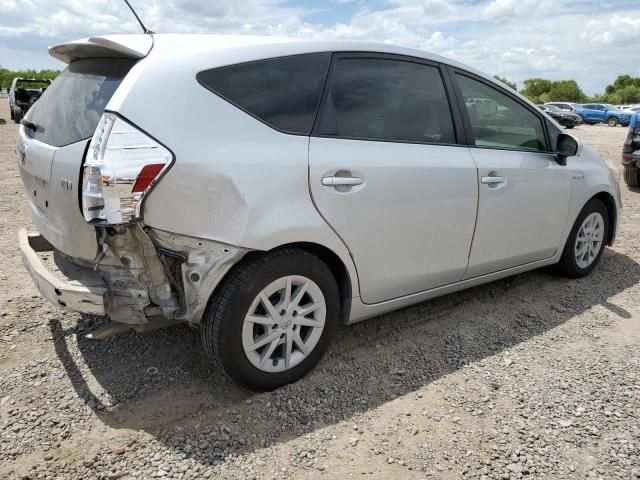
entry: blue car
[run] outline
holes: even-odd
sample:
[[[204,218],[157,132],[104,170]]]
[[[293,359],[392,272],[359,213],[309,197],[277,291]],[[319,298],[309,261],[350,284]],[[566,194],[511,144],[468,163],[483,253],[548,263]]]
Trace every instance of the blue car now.
[[[632,187],[636,187],[640,186],[640,113],[636,112],[632,117],[627,138],[623,146],[622,161],[624,172],[624,179],[626,184]]]
[[[593,103],[591,104],[583,104],[576,107],[575,113],[581,116],[585,124],[606,123],[611,127],[615,127],[619,124],[625,127],[629,125],[631,117],[631,113],[617,108],[614,105],[602,103]]]

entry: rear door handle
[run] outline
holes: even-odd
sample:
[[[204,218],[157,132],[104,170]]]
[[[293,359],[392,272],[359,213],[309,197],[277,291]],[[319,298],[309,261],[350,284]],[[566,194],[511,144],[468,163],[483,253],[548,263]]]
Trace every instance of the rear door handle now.
[[[363,179],[359,177],[346,177],[330,176],[326,176],[321,179],[322,185],[327,186],[355,186],[360,185],[364,183]]]
[[[505,183],[505,178],[500,176],[484,176],[482,177],[481,178],[481,183],[489,185],[493,185],[498,184]]]

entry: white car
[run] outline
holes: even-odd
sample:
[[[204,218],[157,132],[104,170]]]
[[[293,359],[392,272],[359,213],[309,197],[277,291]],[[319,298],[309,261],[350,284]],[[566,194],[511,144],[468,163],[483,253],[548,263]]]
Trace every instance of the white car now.
[[[94,37],[51,47],[51,55],[70,64],[29,112],[18,133],[18,163],[38,234],[20,231],[19,240],[26,266],[43,296],[63,309],[105,316],[125,327],[145,331],[181,321],[200,325],[204,348],[233,381],[254,390],[272,389],[302,377],[321,359],[339,323],[355,322],[448,293],[555,263],[569,277],[583,277],[597,265],[605,246],[613,243],[621,207],[616,171],[531,103],[487,76],[448,59],[415,50],[363,42],[314,41],[242,36],[143,35]],[[52,273],[39,258],[40,251],[52,251],[64,278]],[[101,339],[122,329],[111,325],[91,335]],[[492,110],[475,111],[478,104],[496,105]]]

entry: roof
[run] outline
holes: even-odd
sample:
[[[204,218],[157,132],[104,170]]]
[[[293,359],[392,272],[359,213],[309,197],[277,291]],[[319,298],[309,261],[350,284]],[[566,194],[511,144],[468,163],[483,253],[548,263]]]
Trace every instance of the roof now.
[[[455,61],[426,51],[397,46],[385,43],[363,41],[285,37],[241,35],[188,34],[136,34],[132,35],[110,35],[94,36],[49,47],[49,54],[66,63],[89,56],[100,57],[113,57],[142,58],[150,53],[152,47],[168,51],[178,51],[183,55],[198,55],[203,53],[224,50],[238,52],[240,57],[244,56],[240,52],[251,50],[259,53],[262,58],[306,53],[331,51],[336,52],[375,52],[410,56],[460,67],[480,75],[485,75]]]

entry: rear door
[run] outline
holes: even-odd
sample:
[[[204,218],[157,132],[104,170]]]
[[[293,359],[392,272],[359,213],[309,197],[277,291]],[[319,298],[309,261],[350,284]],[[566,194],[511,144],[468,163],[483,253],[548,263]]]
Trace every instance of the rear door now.
[[[459,281],[466,269],[476,216],[477,198],[477,171],[467,146],[460,145],[454,119],[440,65],[401,57],[370,54],[341,54],[334,56],[324,100],[310,143],[309,157],[311,194],[318,210],[345,242],[352,253],[358,272],[362,299],[366,303],[375,303]]]
[[[596,105],[590,104],[583,106],[583,112],[585,120],[591,121],[595,122],[600,120],[599,113],[596,107]]]
[[[466,72],[455,70],[453,77],[458,87],[467,126],[466,131],[470,133],[471,153],[478,167],[479,199],[477,222],[465,279],[498,271],[548,258],[554,255],[559,247],[567,219],[571,188],[571,171],[556,162],[545,131],[544,118],[540,112],[496,85]],[[497,106],[492,114],[478,115],[474,104],[465,100],[472,98],[485,98]]]
[[[96,255],[97,245],[95,229],[83,219],[79,199],[79,190],[81,183],[81,167],[88,143],[108,102],[118,86],[135,61],[122,59],[85,59],[73,62],[62,72],[29,111],[22,126],[19,131],[17,148],[19,168],[25,187],[34,222],[39,230],[52,245],[64,253],[79,258],[93,259]]]

